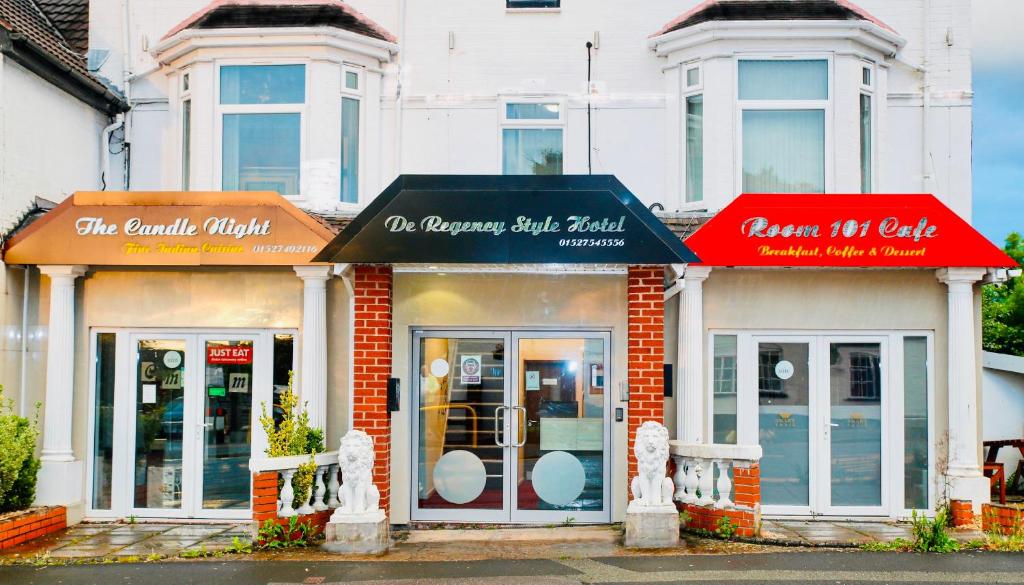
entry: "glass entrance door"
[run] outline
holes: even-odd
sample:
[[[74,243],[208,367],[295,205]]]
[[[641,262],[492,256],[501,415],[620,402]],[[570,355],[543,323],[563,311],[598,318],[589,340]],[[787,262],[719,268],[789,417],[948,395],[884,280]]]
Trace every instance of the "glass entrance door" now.
[[[609,448],[607,375],[609,343],[608,333],[524,333],[467,331],[414,332],[414,363],[417,370],[414,404],[413,520],[559,522],[570,518],[583,522],[605,522],[609,520],[608,452]]]
[[[888,456],[883,450],[887,385],[882,357],[886,350],[886,338],[863,336],[835,337],[817,336],[811,337],[754,337],[757,350],[755,376],[758,393],[758,437],[763,450],[761,462],[761,494],[765,513],[777,515],[885,515]]]
[[[246,518],[250,516],[250,475],[247,464],[254,449],[262,450],[262,438],[254,447],[253,412],[260,400],[269,400],[270,362],[259,358],[266,350],[263,338],[256,334],[231,334],[224,335],[168,334],[132,334],[130,340],[135,357],[134,373],[131,379],[133,447],[131,461],[132,488],[130,514],[143,517]]]
[[[565,522],[569,517],[578,522],[605,522],[610,521],[608,476],[609,432],[607,418],[610,397],[607,374],[609,334],[514,333],[516,383],[512,409],[514,418],[513,469],[513,521]]]
[[[824,474],[828,479],[827,498],[830,514],[880,515],[884,513],[883,504],[885,500],[883,474],[887,458],[883,450],[883,399],[887,386],[883,374],[882,361],[884,339],[872,340],[860,338],[831,338],[827,343],[829,358],[827,392],[829,397],[824,437],[827,457],[826,464],[828,472]]]

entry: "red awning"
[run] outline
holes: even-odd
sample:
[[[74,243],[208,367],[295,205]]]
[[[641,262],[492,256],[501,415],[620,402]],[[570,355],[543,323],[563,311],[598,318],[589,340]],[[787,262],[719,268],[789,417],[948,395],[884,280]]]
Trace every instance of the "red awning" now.
[[[716,266],[871,267],[1016,267],[1017,263],[931,194],[743,194],[686,240],[686,244],[702,259],[701,265]]]

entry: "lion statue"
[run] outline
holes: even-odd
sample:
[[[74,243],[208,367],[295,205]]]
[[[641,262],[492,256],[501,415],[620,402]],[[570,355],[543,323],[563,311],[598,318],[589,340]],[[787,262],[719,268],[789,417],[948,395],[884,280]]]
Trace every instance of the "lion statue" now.
[[[629,509],[644,508],[659,508],[670,507],[675,510],[672,500],[674,489],[673,480],[666,476],[666,467],[669,456],[669,434],[667,429],[657,422],[647,421],[642,424],[637,431],[633,451],[638,463],[639,476],[632,478],[631,491],[634,499],[629,504]]]
[[[373,438],[362,430],[349,430],[341,440],[338,453],[339,465],[343,479],[340,496],[341,506],[335,511],[335,516],[370,514],[379,510],[380,492],[373,482],[373,469],[375,458]]]

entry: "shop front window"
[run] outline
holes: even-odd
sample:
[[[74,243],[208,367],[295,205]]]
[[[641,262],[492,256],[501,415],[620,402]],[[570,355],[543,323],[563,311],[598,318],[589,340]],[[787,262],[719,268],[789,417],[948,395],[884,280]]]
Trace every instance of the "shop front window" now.
[[[220,71],[220,108],[222,119],[222,189],[227,190],[240,190],[247,191],[264,190],[275,191],[283,195],[298,195],[300,188],[300,176],[302,113],[305,106],[305,65],[245,65],[241,66],[221,66]]]
[[[928,339],[924,337],[904,337],[903,342],[904,418],[903,422],[904,442],[904,508],[909,509],[929,509],[929,430],[928,397],[929,374],[928,365]]]
[[[114,436],[114,419],[116,358],[115,333],[97,333],[95,339],[95,383],[93,403],[92,440],[92,498],[91,507],[95,510],[110,510],[112,505],[112,491]]]
[[[563,124],[564,108],[562,103],[506,103],[504,111],[504,125],[502,131],[503,175],[558,175],[563,173]]]
[[[737,337],[733,335],[714,335],[713,375],[713,442],[717,444],[736,444],[737,440]]]
[[[827,60],[790,60],[786,59],[756,60],[744,59],[739,61],[739,84],[738,97],[741,109],[742,157],[742,192],[761,193],[781,192],[800,193],[820,193],[825,191],[825,123],[829,97]]]

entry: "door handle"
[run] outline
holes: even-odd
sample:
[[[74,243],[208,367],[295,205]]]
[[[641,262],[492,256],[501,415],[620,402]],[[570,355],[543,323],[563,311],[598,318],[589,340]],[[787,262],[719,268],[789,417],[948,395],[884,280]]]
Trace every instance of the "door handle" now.
[[[494,439],[497,446],[503,447],[507,447],[510,445],[506,442],[502,442],[500,437],[505,434],[502,429],[503,425],[503,419],[502,412],[508,409],[508,407],[503,405],[496,407],[494,415]]]
[[[520,435],[520,441],[513,445],[514,447],[519,448],[523,447],[526,442],[526,422],[528,419],[528,414],[526,408],[522,406],[514,406],[511,410],[522,413],[522,420],[524,424],[521,426],[518,425],[519,420],[517,416],[517,432],[520,427],[523,432],[516,434]]]

